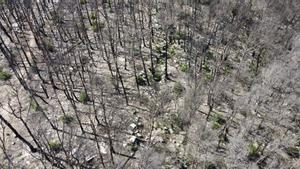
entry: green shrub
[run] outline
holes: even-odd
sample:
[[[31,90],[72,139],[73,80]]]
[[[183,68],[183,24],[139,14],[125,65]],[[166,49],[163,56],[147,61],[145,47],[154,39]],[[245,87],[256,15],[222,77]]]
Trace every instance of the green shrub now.
[[[181,83],[177,82],[174,84],[173,91],[176,95],[177,96],[181,96],[183,93],[185,89],[183,85]]]
[[[211,73],[211,70],[208,64],[206,63],[205,63],[202,65],[202,69],[204,70],[204,75],[205,81],[208,81],[206,82],[213,80],[213,77]]]
[[[204,76],[206,82],[208,82],[212,80],[213,80],[213,76],[209,73],[205,73]]]
[[[80,0],[80,4],[83,5],[87,3],[89,1],[85,0]]]
[[[54,23],[59,24],[63,24],[64,23],[64,19],[63,16],[62,16],[58,14],[53,12],[52,15],[53,17],[52,18]]]
[[[157,82],[160,82],[162,80],[162,76],[161,72],[157,71],[156,71],[153,76],[153,80]]]
[[[156,47],[155,45],[154,51],[160,54],[162,53],[162,47],[157,45]]]
[[[61,116],[59,120],[66,124],[69,124],[73,122],[74,121],[74,117],[73,117],[70,115],[65,115]]]
[[[136,77],[136,81],[139,86],[143,86],[147,85],[147,83],[143,76],[144,75],[139,75]]]
[[[138,149],[139,148],[137,144],[130,144],[129,147],[130,151],[136,152]]]
[[[208,73],[212,71],[211,70],[208,65],[206,62],[205,65],[204,63],[202,67],[204,71]]]
[[[170,48],[169,46],[167,53],[168,51],[168,56],[170,57],[175,55],[176,54],[175,50],[176,50],[172,45]]]
[[[200,0],[200,4],[205,6],[209,6],[213,1],[209,0]]]
[[[99,22],[98,25],[98,29],[101,30],[105,28],[105,22]]]
[[[102,22],[93,21],[91,27],[94,32],[98,32],[104,28],[105,28],[105,24],[106,23]]]
[[[96,24],[92,24],[91,28],[93,32],[98,32],[98,28]]]
[[[80,23],[81,22],[76,23],[75,25],[78,29],[82,31],[86,31],[87,30],[87,26],[86,28],[85,25]]]
[[[216,130],[220,128],[221,126],[219,123],[214,121],[212,127],[212,129]]]
[[[255,60],[252,60],[249,64],[248,68],[249,66],[249,73],[253,74],[251,75],[253,76],[257,76],[258,74],[258,70],[259,70],[257,66],[257,64]]]
[[[100,30],[99,23],[95,21],[93,22],[92,23],[91,27],[92,31],[97,32]]]
[[[97,19],[97,15],[96,12],[92,12],[90,17],[92,20],[96,20]]]
[[[184,32],[178,32],[180,31],[176,32],[175,37],[176,41],[177,40],[185,39],[186,35],[186,33]]]
[[[30,71],[35,74],[37,74],[39,70],[36,64],[35,64],[30,67]]]
[[[299,158],[300,156],[299,148],[297,147],[287,147],[289,148],[285,148],[287,149],[285,150],[288,155],[292,158]]]
[[[183,130],[184,126],[183,120],[180,118],[179,114],[174,114],[176,113],[170,115],[169,123],[170,123],[172,127],[170,128],[173,128],[175,134],[178,134],[180,130]]]
[[[6,81],[10,79],[12,75],[10,73],[0,70],[0,80],[2,81]]]
[[[139,56],[140,54],[140,50],[137,48],[133,48],[133,55],[135,56]]]
[[[54,152],[59,152],[61,150],[61,146],[62,146],[60,142],[57,140],[50,140],[48,144],[50,150]]]
[[[207,162],[205,166],[205,169],[217,169],[216,165],[211,162]]]
[[[218,129],[227,122],[226,121],[226,120],[221,117],[222,116],[216,113],[214,113],[211,117],[210,115],[209,121],[213,122],[212,123],[212,129],[216,130],[217,129]]]
[[[210,60],[214,60],[214,54],[212,52],[208,51],[206,54],[207,59]]]
[[[259,158],[260,154],[259,144],[257,142],[253,142],[249,144],[248,147],[248,156],[249,160],[255,160]]]
[[[52,53],[53,52],[55,52],[55,48],[53,42],[52,42],[49,40],[45,40],[44,42],[46,50],[47,50]]]
[[[103,29],[104,27],[105,29],[105,23],[103,22],[99,22],[93,21],[91,25],[91,29],[95,32],[97,32]]]
[[[33,100],[31,103],[30,108],[34,111],[38,111],[40,107],[39,106],[37,102]]]
[[[223,118],[222,117],[220,114],[215,113],[211,115],[209,119],[209,121],[216,122],[220,124],[221,125],[225,124],[226,122],[227,121]]]
[[[87,103],[89,100],[88,94],[84,91],[81,91],[79,97],[79,101],[83,103]]]
[[[164,60],[163,59],[159,59],[157,63],[159,65],[163,65],[164,64]]]
[[[189,69],[187,64],[183,63],[184,64],[180,64],[180,69],[181,71],[186,73],[188,70]]]
[[[226,63],[223,69],[224,74],[228,75],[229,74],[230,74],[233,68],[233,66],[227,63],[227,65]]]

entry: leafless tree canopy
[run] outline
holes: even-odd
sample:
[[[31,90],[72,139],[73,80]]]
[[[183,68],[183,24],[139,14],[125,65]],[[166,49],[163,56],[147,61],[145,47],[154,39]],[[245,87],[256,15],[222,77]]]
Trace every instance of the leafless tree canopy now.
[[[0,168],[9,169],[19,168],[102,169],[165,169],[169,168],[188,169],[300,169],[300,0],[0,0],[0,1]]]

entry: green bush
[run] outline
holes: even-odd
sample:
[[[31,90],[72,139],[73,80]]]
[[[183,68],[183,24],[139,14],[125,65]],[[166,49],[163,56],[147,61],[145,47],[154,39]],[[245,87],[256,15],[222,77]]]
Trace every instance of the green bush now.
[[[59,152],[61,150],[61,146],[62,146],[60,142],[57,140],[50,140],[48,144],[50,150],[54,152]]]
[[[202,65],[202,69],[204,70],[204,75],[205,81],[208,81],[206,82],[213,80],[213,77],[211,73],[211,70],[208,64],[206,63],[205,63]]]
[[[140,50],[137,48],[133,48],[133,55],[135,56],[139,56],[140,54]]]
[[[227,122],[226,121],[226,120],[221,117],[222,116],[216,113],[214,113],[209,119],[210,122],[211,120],[212,124],[212,129],[216,130],[217,129],[218,129]]]
[[[153,80],[157,82],[160,82],[162,80],[162,76],[161,72],[158,71],[157,70],[153,76]]]
[[[287,149],[285,150],[288,155],[292,158],[299,158],[300,156],[299,148],[297,147],[287,147],[289,148],[285,148]]]
[[[176,95],[177,96],[181,96],[183,93],[185,89],[183,85],[179,82],[177,82],[174,84],[173,91]]]
[[[203,69],[206,73],[212,72],[211,71],[211,70],[206,62],[205,65],[204,63],[202,67]]]
[[[214,113],[214,114],[210,116],[209,120],[213,122],[216,122],[222,125],[226,123],[226,120],[223,118],[222,117],[220,114],[216,113]]]
[[[39,110],[39,106],[37,102],[33,100],[31,103],[30,108],[34,111],[38,111]]]
[[[1,70],[0,73],[0,80],[2,81],[6,81],[10,79],[12,75],[9,73]]]
[[[130,151],[136,152],[138,149],[139,148],[137,144],[130,144],[129,147]]]
[[[205,6],[209,6],[213,1],[209,0],[200,0],[200,4]]]
[[[78,29],[82,31],[86,31],[87,30],[87,26],[86,28],[85,25],[80,23],[81,22],[76,23],[75,25]]]
[[[253,142],[249,144],[248,147],[248,156],[249,160],[255,160],[259,158],[260,154],[259,144],[257,142]]]
[[[214,60],[214,56],[212,52],[208,51],[206,55],[207,59],[210,60]]]
[[[205,166],[205,169],[217,169],[216,165],[211,162],[207,162]]]
[[[221,126],[219,123],[214,121],[212,127],[212,129],[216,130],[220,128]]]
[[[204,76],[206,82],[208,82],[212,80],[213,80],[213,76],[209,73],[205,73]]]
[[[147,85],[147,83],[143,76],[144,75],[138,75],[136,79],[136,81],[139,86],[143,86]]]
[[[169,123],[170,123],[172,127],[170,128],[173,128],[175,134],[178,134],[180,130],[183,130],[184,126],[183,120],[180,118],[179,114],[174,114],[176,113],[170,115]]]
[[[227,65],[226,63],[223,69],[224,74],[228,75],[229,74],[230,74],[233,68],[233,66],[227,63]]]
[[[57,13],[53,13],[53,22],[57,24],[63,24],[64,22],[64,20],[63,16],[58,15]]]
[[[162,47],[157,45],[156,47],[155,45],[154,51],[160,54],[162,53]]]
[[[91,29],[95,32],[97,32],[103,29],[104,27],[105,29],[105,23],[103,22],[99,22],[93,21],[91,25]]]
[[[187,64],[183,63],[184,64],[180,64],[180,69],[181,71],[186,73],[188,70],[189,69]]]
[[[157,63],[159,65],[163,65],[164,64],[164,60],[163,59],[159,59]]]
[[[169,46],[167,53],[168,51],[168,56],[170,57],[175,55],[176,54],[175,50],[177,50],[175,48],[171,46],[170,48]]]
[[[96,20],[97,18],[96,12],[92,12],[90,17],[92,20]]]
[[[36,64],[35,64],[30,67],[30,71],[35,74],[37,74],[39,70]]]
[[[65,115],[61,116],[59,120],[66,124],[69,124],[73,122],[74,121],[74,117],[73,117],[70,115]]]
[[[79,97],[79,101],[83,103],[87,103],[89,100],[88,94],[84,91],[81,91]]]
[[[85,0],[80,0],[80,4],[83,5],[87,3],[89,1]]]
[[[99,22],[98,25],[98,29],[101,30],[105,28],[105,23],[103,22]]]
[[[92,31],[97,32],[102,29],[101,23],[99,23],[95,21],[93,21],[91,27]]]
[[[55,48],[53,43],[49,40],[45,40],[45,46],[46,50],[47,50],[52,53],[53,52],[55,52]]]
[[[249,72],[254,76],[256,76],[258,73],[258,69],[256,63],[256,61],[252,60],[249,64],[248,68],[249,66]]]
[[[176,41],[177,40],[185,39],[186,35],[186,33],[184,32],[178,32],[180,31],[176,32],[175,37]]]

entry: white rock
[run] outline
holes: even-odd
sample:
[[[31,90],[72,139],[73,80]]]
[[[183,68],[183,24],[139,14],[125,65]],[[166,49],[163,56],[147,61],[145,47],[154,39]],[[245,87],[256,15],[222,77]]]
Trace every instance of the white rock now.
[[[167,145],[167,149],[168,147],[169,151],[174,152],[176,152],[177,148],[176,150],[176,145],[172,143],[171,143]]]
[[[173,142],[177,144],[182,144],[184,142],[185,136],[181,135],[177,134],[179,135],[176,135],[172,136]]]
[[[131,129],[135,129],[137,126],[137,125],[133,123],[129,125],[131,128]]]
[[[142,122],[138,122],[137,126],[140,127],[144,126],[143,125],[143,123]]]
[[[103,142],[101,143],[100,143],[99,147],[100,145],[100,152],[103,154],[107,154],[107,152],[108,146]]]
[[[157,143],[161,143],[165,140],[160,136],[155,136],[154,138],[153,136],[153,141]]]
[[[184,131],[180,131],[179,134],[182,135],[186,135],[186,132]]]
[[[18,23],[12,23],[12,27],[14,28],[18,28],[19,24],[18,26]]]
[[[135,142],[137,139],[137,137],[135,136],[131,136],[129,139],[130,144],[131,143],[135,143]]]
[[[205,105],[200,105],[199,110],[205,113],[208,113],[209,111],[209,106]]]
[[[93,160],[98,156],[94,155],[90,157],[85,158],[87,159],[86,160],[88,163],[93,161]]]
[[[73,155],[77,153],[78,149],[79,148],[75,148],[71,150],[73,151],[71,152]]]

